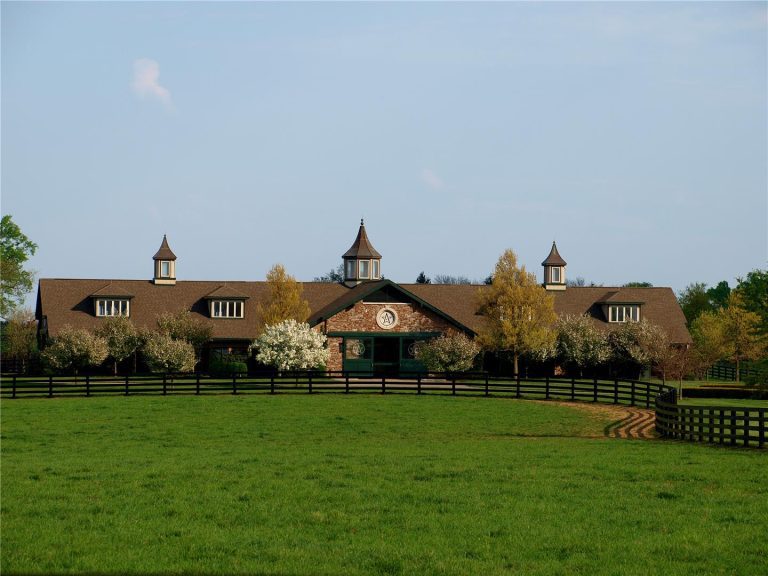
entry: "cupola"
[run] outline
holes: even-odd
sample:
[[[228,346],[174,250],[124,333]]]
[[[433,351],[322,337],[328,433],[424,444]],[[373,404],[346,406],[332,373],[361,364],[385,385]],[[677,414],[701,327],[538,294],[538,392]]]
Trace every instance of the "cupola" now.
[[[347,252],[342,256],[344,261],[344,283],[348,285],[355,285],[365,281],[377,280],[381,279],[381,270],[380,268],[381,254],[374,249],[369,240],[365,228],[363,219],[361,219],[360,227],[356,238],[353,244]]]
[[[542,263],[544,270],[544,280],[543,285],[546,290],[566,290],[565,271],[566,263],[559,253],[555,242],[553,241],[552,247],[548,257]]]
[[[154,271],[153,284],[175,285],[176,281],[176,274],[175,265],[176,257],[169,247],[165,234],[163,240],[159,249],[153,257],[154,263]]]

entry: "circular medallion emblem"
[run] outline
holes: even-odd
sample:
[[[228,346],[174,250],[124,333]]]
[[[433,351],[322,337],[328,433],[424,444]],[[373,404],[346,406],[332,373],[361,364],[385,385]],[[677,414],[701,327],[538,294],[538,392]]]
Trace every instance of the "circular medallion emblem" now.
[[[377,314],[376,319],[378,326],[384,329],[390,329],[394,327],[398,322],[398,317],[396,312],[392,308],[386,307],[380,310]]]

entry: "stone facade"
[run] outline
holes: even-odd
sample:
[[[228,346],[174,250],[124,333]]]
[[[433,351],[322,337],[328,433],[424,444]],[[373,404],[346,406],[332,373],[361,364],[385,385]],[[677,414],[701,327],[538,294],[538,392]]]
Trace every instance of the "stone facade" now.
[[[350,332],[367,333],[421,333],[428,332],[443,333],[454,327],[448,321],[434,313],[414,303],[393,303],[387,304],[358,302],[350,309],[344,310],[333,316],[322,323],[322,329],[324,333]],[[339,337],[328,337],[329,357],[328,370],[343,370],[343,359],[340,345],[343,339]],[[383,308],[388,308],[396,312],[397,322],[392,328],[386,329],[381,327],[377,321],[377,316]]]

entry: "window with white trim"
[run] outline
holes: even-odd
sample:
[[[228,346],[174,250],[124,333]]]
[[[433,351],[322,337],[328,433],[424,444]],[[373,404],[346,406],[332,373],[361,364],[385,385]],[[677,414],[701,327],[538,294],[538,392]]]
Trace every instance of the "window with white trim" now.
[[[379,260],[374,259],[373,261],[372,259],[372,278],[375,279],[379,279],[380,277],[380,264]]]
[[[211,303],[211,318],[243,318],[243,301],[239,300],[213,300]]]
[[[353,260],[347,260],[346,263],[346,279],[350,279],[355,277],[354,271],[354,267],[355,263]]]
[[[359,274],[358,278],[362,279],[366,279],[370,278],[370,260],[359,260]]]
[[[96,315],[99,317],[130,316],[130,307],[128,299],[96,299]]]
[[[615,323],[632,322],[638,322],[640,314],[640,305],[611,305],[609,308],[609,322]]]
[[[561,281],[561,268],[556,266],[551,268],[551,283],[560,283]]]
[[[171,276],[171,270],[170,261],[161,261],[160,266],[160,276],[166,278],[167,278]]]

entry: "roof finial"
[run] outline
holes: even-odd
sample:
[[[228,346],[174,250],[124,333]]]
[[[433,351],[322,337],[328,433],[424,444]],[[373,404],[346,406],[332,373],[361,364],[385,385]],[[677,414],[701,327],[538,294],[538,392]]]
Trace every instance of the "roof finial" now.
[[[365,219],[361,218],[361,222],[360,225],[363,226],[364,226],[364,220]]]

